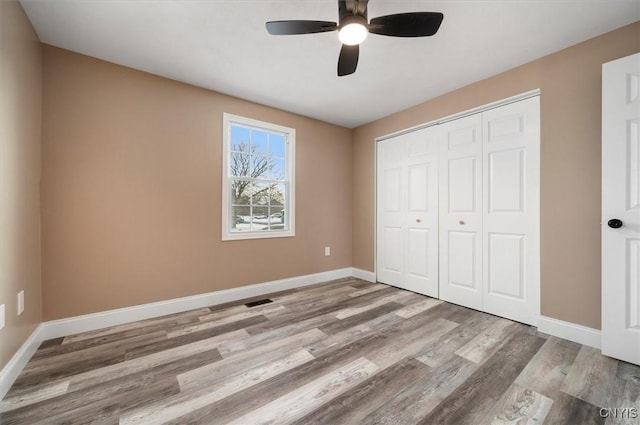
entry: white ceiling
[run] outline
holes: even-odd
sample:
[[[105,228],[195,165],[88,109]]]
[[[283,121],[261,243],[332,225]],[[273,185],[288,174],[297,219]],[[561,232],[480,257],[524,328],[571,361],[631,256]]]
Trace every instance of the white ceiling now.
[[[407,39],[370,35],[360,48],[360,60],[356,74],[344,77],[336,77],[336,65],[340,46],[336,32],[294,36],[270,36],[265,29],[265,21],[290,19],[337,20],[337,0],[199,0],[195,1],[141,0],[20,0],[41,40],[46,43],[112,62],[347,127],[354,127],[390,114],[633,22],[640,20],[640,0],[455,0],[437,1],[369,0],[369,17],[413,11],[439,11],[445,14],[439,33],[432,37]]]

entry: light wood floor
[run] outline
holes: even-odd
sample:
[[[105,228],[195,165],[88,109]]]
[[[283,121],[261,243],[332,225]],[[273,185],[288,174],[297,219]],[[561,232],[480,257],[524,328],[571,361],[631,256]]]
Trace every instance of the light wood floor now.
[[[536,332],[535,328],[387,286],[347,279],[271,295],[273,302],[249,308],[237,302],[45,341],[35,354],[0,405],[0,424],[279,424],[397,424],[567,424],[574,425],[605,424],[599,408],[640,408],[640,368],[602,356],[598,350]],[[640,423],[628,417],[620,420],[605,419],[607,424]]]

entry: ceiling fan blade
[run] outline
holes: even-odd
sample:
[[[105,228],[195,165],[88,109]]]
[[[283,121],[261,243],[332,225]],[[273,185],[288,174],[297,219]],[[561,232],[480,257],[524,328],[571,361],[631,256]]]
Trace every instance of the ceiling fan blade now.
[[[443,19],[443,14],[438,12],[416,12],[412,13],[406,13],[383,16],[371,19],[368,32],[381,35],[401,37],[413,37],[432,36],[437,32]]]
[[[326,32],[330,31],[334,31],[338,29],[336,22],[322,21],[294,20],[286,20],[284,21],[275,21],[267,22],[266,25],[267,31],[272,35],[284,35],[305,34]]]
[[[355,45],[351,46],[347,45],[343,45],[340,52],[337,68],[338,76],[343,76],[348,75],[354,73],[357,67],[359,55],[359,45]]]

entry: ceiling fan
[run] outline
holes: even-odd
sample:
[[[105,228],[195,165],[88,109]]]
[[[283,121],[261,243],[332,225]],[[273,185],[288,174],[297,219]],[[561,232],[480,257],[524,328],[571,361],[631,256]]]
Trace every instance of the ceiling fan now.
[[[398,37],[415,37],[432,36],[439,30],[444,14],[437,12],[421,12],[405,13],[382,16],[367,21],[367,6],[368,0],[338,0],[339,22],[302,20],[294,20],[272,21],[266,23],[267,31],[273,35],[284,35],[305,34],[338,31],[338,36],[343,45],[340,52],[337,69],[338,76],[345,76],[355,72],[359,56],[359,44],[365,40],[368,33]]]

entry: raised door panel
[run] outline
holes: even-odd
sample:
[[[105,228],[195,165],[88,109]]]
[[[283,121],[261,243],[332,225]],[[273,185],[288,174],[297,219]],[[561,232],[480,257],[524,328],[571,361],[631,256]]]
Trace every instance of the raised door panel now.
[[[453,158],[448,161],[448,214],[463,213],[473,213],[477,212],[477,198],[479,194],[476,189],[478,185],[477,176],[478,164],[478,158],[474,157],[465,157],[461,158]]]
[[[539,315],[539,118],[539,97],[534,97],[483,112],[483,193],[483,238],[484,311],[536,326]]]
[[[444,300],[477,309],[482,309],[482,201],[482,123],[480,113],[439,125],[438,131],[439,145],[439,207],[440,297]]]

